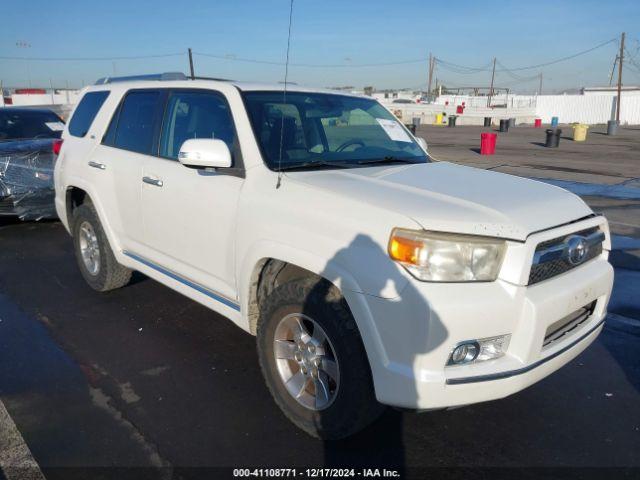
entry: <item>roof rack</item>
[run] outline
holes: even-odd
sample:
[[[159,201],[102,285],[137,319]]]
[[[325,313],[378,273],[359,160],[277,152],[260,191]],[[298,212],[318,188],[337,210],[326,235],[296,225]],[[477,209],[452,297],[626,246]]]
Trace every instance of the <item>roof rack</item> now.
[[[103,77],[96,81],[95,85],[102,85],[120,82],[135,81],[160,81],[183,80],[188,80],[189,78],[181,72],[165,72],[165,73],[141,75],[114,77]]]

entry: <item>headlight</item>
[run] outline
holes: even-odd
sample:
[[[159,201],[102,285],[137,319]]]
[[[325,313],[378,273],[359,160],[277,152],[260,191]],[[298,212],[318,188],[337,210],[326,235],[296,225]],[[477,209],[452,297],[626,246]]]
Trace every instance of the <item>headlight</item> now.
[[[388,248],[388,252],[391,258],[404,266],[413,276],[422,281],[448,282],[492,281],[496,279],[500,269],[506,247],[505,241],[493,238],[412,230],[396,228],[392,232]]]

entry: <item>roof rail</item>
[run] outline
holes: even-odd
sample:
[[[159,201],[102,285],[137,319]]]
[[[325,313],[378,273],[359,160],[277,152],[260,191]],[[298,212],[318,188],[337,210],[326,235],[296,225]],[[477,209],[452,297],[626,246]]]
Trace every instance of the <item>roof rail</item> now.
[[[120,82],[135,81],[161,81],[182,80],[186,80],[189,78],[181,72],[164,72],[166,73],[152,74],[116,77],[105,77],[101,78],[95,82],[95,85],[102,85]]]

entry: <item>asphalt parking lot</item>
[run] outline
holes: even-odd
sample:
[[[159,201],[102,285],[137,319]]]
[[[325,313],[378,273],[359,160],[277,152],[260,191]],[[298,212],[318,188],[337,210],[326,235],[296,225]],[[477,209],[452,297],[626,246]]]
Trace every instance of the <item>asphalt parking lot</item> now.
[[[101,295],[85,285],[76,266],[70,239],[59,222],[22,223],[0,219],[0,398],[47,478],[126,477],[187,478],[214,474],[200,467],[297,467],[350,466],[397,468],[416,478],[424,478],[422,467],[531,467],[532,477],[542,472],[533,467],[618,467],[613,475],[632,477],[640,466],[640,301],[636,298],[640,283],[640,194],[640,180],[640,127],[624,129],[618,138],[605,137],[595,127],[584,145],[563,138],[559,149],[547,149],[536,143],[545,141],[543,131],[523,126],[499,137],[497,154],[491,158],[478,155],[480,127],[447,128],[426,126],[419,129],[436,158],[536,178],[567,183],[562,185],[583,191],[586,202],[611,218],[615,237],[612,257],[617,277],[610,319],[598,341],[568,365],[531,388],[502,400],[452,410],[418,414],[389,410],[379,422],[352,438],[338,442],[323,442],[310,438],[288,422],[271,399],[259,372],[254,339],[220,316],[140,274],[128,287]]]

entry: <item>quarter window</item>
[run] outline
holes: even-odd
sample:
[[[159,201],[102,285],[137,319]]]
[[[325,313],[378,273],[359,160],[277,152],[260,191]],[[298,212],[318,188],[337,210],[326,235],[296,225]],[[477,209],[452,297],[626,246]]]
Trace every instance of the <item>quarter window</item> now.
[[[201,138],[219,139],[225,142],[232,152],[235,139],[235,132],[229,106],[222,95],[208,92],[176,91],[171,94],[165,113],[160,144],[160,156],[177,160],[179,151],[183,143],[188,139]]]
[[[85,94],[75,110],[69,124],[69,133],[74,136],[79,137],[84,137],[87,133],[98,112],[109,94],[109,91],[97,91],[95,92],[90,92]]]
[[[113,147],[120,148],[144,154],[153,154],[154,137],[160,105],[161,94],[158,90],[130,91],[122,103],[119,113],[111,122],[117,121],[113,138]],[[110,126],[105,140],[110,140],[110,132],[113,126]]]

